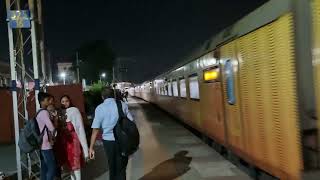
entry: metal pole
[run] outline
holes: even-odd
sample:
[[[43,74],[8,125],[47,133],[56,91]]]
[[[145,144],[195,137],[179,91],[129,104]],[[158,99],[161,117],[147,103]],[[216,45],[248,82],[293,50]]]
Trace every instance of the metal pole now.
[[[77,82],[80,83],[80,73],[79,60],[78,52],[76,52],[76,58],[77,72]]]
[[[34,75],[35,87],[35,96],[36,110],[38,110],[40,109],[40,105],[38,101],[38,96],[40,88],[40,84],[38,68],[38,55],[37,51],[36,34],[36,30],[34,12],[34,0],[29,0],[29,5],[31,17],[31,34],[32,46],[33,64]]]
[[[42,0],[37,0],[37,16],[39,31],[39,36],[38,36],[40,41],[39,46],[40,44],[40,53],[42,76],[44,83],[48,82],[47,72],[46,65],[45,49],[44,40],[43,24],[42,13]]]
[[[19,126],[18,111],[17,96],[16,77],[15,58],[14,45],[13,38],[13,34],[12,30],[10,26],[10,22],[8,22],[8,33],[9,43],[10,63],[11,76],[12,84],[12,90],[13,110],[14,123],[15,135],[15,140],[16,152],[16,156],[17,172],[18,180],[22,180],[22,176],[21,161],[20,149],[18,145],[19,137]],[[9,11],[10,11],[11,0],[6,0],[7,13]]]
[[[65,86],[66,83],[66,77],[63,77],[63,82]]]
[[[47,65],[48,71],[48,78],[49,84],[52,84],[53,82],[52,78],[52,74],[51,59],[51,55],[50,51],[47,51],[47,55],[48,55],[47,59],[48,61]]]
[[[42,39],[39,44],[40,44],[40,56],[41,62],[42,78],[41,78],[44,83],[48,82],[48,80],[46,70],[45,54],[44,53],[44,43]]]

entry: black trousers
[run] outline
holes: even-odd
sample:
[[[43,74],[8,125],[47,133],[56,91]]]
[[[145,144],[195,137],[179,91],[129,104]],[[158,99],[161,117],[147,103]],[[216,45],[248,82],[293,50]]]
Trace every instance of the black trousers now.
[[[104,140],[103,142],[106,155],[108,159],[109,169],[110,176],[110,180],[126,180],[126,169],[128,162],[128,158],[126,157],[121,156],[117,143],[114,141],[108,141]]]

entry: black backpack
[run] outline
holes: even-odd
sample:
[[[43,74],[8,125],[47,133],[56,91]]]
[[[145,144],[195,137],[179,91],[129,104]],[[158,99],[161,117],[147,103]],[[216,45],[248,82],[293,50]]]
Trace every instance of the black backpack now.
[[[19,144],[20,150],[24,153],[30,153],[41,148],[43,139],[43,136],[46,129],[47,131],[47,127],[45,126],[41,133],[38,124],[37,119],[36,119],[38,115],[44,109],[40,109],[42,110],[39,110],[34,118],[27,121],[25,124],[24,128],[20,130],[19,139],[18,146]]]
[[[119,145],[119,150],[120,148],[121,155],[126,157],[131,155],[135,152],[136,152],[139,146],[140,141],[140,137],[138,129],[135,123],[127,118],[122,109],[122,105],[121,101],[116,100],[116,101],[119,117],[118,121],[113,130],[114,135],[116,143]]]

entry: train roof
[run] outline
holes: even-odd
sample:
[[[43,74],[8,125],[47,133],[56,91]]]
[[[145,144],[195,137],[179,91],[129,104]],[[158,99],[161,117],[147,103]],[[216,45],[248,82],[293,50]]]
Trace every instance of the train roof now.
[[[233,24],[223,30],[219,33],[214,35],[203,43],[200,47],[197,48],[193,51],[187,56],[183,58],[180,62],[168,71],[156,77],[156,79],[165,76],[171,72],[189,63],[210,52],[214,50],[224,44],[238,37],[240,37],[253,31],[277,19],[281,16],[291,11],[291,0],[270,0],[264,4]]]

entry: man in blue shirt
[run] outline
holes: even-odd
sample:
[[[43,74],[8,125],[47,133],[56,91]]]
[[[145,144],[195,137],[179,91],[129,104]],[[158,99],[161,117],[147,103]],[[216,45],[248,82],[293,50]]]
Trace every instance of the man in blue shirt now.
[[[128,162],[128,158],[121,156],[119,149],[114,137],[113,130],[119,118],[118,110],[115,99],[115,94],[113,89],[109,88],[105,88],[102,93],[102,97],[105,101],[97,107],[95,111],[95,117],[92,126],[93,131],[92,132],[90,147],[89,152],[90,159],[94,159],[95,154],[94,147],[95,142],[100,129],[102,129],[103,133],[102,137],[105,151],[108,158],[110,178],[110,180],[126,180],[126,167]],[[127,118],[133,121],[133,118],[128,109],[128,107],[125,103],[121,102],[122,106],[123,113],[127,115]]]

